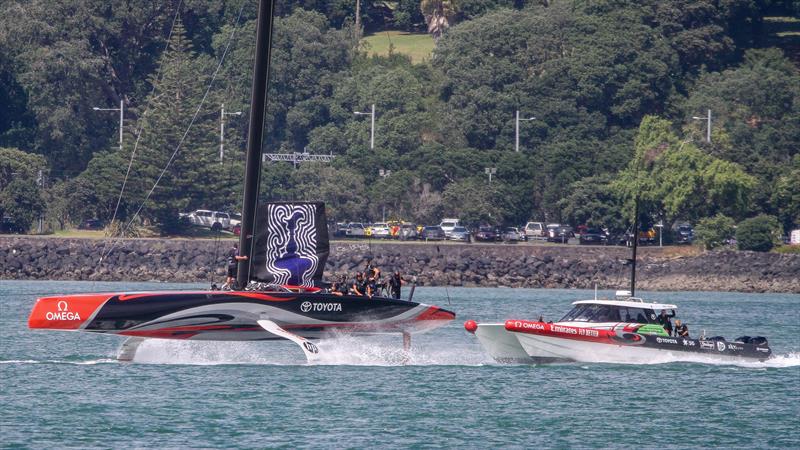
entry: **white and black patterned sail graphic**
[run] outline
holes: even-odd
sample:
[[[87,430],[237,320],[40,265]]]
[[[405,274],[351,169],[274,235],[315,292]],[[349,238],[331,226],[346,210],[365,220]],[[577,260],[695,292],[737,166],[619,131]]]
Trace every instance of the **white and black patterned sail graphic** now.
[[[283,203],[267,203],[259,206],[255,234],[251,274],[252,281],[303,286],[313,286],[321,279],[329,251],[329,244],[324,202],[285,202]]]

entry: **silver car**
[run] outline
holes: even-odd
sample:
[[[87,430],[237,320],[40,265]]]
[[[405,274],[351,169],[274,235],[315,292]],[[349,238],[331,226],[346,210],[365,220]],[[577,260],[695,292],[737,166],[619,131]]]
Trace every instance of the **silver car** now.
[[[448,236],[447,235],[447,240],[466,242],[470,243],[471,233],[464,227],[455,226],[452,230]]]

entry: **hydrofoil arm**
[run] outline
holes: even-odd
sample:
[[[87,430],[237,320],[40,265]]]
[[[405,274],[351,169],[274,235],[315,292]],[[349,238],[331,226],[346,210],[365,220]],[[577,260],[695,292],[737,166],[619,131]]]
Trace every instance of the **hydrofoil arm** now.
[[[320,352],[318,347],[314,343],[303,337],[285,330],[269,319],[261,319],[256,322],[264,329],[275,335],[291,341],[297,344],[301,348],[309,362],[314,362],[320,358]]]

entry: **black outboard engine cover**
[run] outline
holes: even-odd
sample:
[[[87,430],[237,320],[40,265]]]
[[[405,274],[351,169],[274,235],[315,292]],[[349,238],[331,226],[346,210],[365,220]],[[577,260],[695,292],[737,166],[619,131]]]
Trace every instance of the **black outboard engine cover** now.
[[[762,336],[755,336],[757,337],[753,337],[750,339],[750,343],[756,346],[761,346],[768,345],[768,343],[767,338],[766,338]]]

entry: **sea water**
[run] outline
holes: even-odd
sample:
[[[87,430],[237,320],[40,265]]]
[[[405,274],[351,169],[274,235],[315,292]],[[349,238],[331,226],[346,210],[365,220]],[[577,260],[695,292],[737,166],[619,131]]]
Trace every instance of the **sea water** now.
[[[324,447],[347,448],[388,447],[665,447],[800,447],[800,295],[699,292],[639,293],[646,298],[679,305],[678,313],[693,334],[722,335],[731,339],[743,334],[768,336],[775,358],[762,363],[674,362],[667,356],[648,365],[603,364],[499,365],[487,357],[474,337],[463,330],[463,320],[496,321],[512,318],[558,320],[575,300],[593,298],[592,291],[470,288],[417,288],[414,299],[442,306],[457,312],[457,320],[433,332],[414,336],[410,353],[403,352],[401,336],[362,338],[341,336],[319,342],[324,357],[320,364],[308,365],[298,347],[288,342],[252,343],[189,342],[154,340],[142,344],[134,363],[116,363],[115,353],[123,338],[82,333],[27,330],[27,317],[36,297],[61,293],[197,288],[189,284],[0,281],[0,446],[39,448],[207,448]]]

